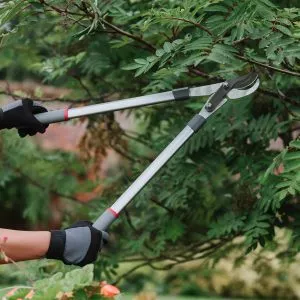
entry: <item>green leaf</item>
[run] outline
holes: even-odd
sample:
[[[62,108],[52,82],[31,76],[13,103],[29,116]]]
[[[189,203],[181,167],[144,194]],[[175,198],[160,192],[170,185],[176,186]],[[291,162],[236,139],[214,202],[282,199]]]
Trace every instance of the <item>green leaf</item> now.
[[[295,140],[289,143],[291,144],[288,144],[292,147],[299,149],[300,149],[300,140],[298,139],[299,140]]]
[[[134,59],[134,60],[137,64],[142,65],[148,64],[148,61],[146,59],[136,58],[138,59]]]
[[[185,227],[183,223],[179,220],[175,218],[172,218],[169,222],[168,220],[168,225],[166,228],[165,235],[166,239],[170,239],[173,243],[175,241],[184,234],[185,230]]]
[[[270,1],[268,0],[259,0],[262,2],[268,7],[271,8],[276,8],[276,5]]]
[[[275,26],[276,30],[277,29],[283,33],[290,36],[292,35],[291,31],[286,27],[278,24],[276,25]]]
[[[296,152],[288,152],[285,156],[285,160],[292,160],[296,159],[300,160],[300,151]]]
[[[166,53],[170,53],[172,51],[172,47],[173,48],[171,43],[169,42],[165,42],[163,46],[163,48]]]
[[[134,64],[130,64],[121,68],[124,70],[134,70],[139,68],[142,66],[140,64],[132,63]]]
[[[70,291],[82,288],[88,286],[92,284],[94,275],[93,276],[94,266],[93,264],[89,264],[82,268],[79,268],[67,273],[65,276],[64,281],[64,289],[65,287],[67,291]]]
[[[157,50],[156,51],[156,56],[160,57],[164,55],[165,53],[164,49],[159,49]]]
[[[229,212],[225,214],[215,222],[213,222],[210,226],[208,233],[209,238],[218,238],[222,236],[227,236],[239,231],[244,225],[245,216],[238,216],[231,212]]]
[[[279,199],[279,201],[280,201],[286,198],[286,197],[288,193],[288,191],[286,190],[281,190],[283,191],[278,191],[280,192],[276,193],[276,195]]]
[[[276,20],[283,24],[289,26],[293,26],[293,23],[289,20],[285,18],[279,18]]]
[[[268,40],[270,39],[264,38],[260,40],[259,44],[259,48],[261,49],[267,47],[270,43],[272,41]]]
[[[222,12],[227,13],[228,11],[228,10],[225,6],[219,5],[211,5],[207,7],[206,6],[205,11],[210,12]]]
[[[288,161],[284,163],[284,172],[286,173],[297,170],[298,169],[300,169],[300,163],[299,159],[298,161],[291,160],[293,161]]]
[[[8,22],[21,12],[27,5],[26,1],[20,1],[16,0],[18,1],[10,1],[5,4],[3,2],[1,9],[2,10],[0,16],[0,27]]]

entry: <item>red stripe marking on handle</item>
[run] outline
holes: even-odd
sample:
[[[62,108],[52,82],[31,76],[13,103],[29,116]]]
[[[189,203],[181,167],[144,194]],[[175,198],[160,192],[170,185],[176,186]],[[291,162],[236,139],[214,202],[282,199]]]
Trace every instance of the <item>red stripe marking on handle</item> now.
[[[109,211],[117,218],[118,218],[119,214],[111,208],[108,208]]]
[[[67,121],[68,119],[68,109],[67,107],[64,111],[64,120]]]

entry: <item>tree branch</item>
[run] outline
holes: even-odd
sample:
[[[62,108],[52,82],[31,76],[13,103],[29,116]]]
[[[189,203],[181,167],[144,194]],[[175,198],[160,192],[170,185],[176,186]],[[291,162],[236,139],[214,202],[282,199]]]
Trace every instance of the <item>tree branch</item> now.
[[[73,79],[74,78],[78,81],[81,86],[86,92],[88,96],[92,99],[93,99],[93,96],[90,91],[87,87],[82,81],[80,77],[76,75],[73,75]]]
[[[134,267],[127,272],[120,276],[115,280],[113,284],[116,285],[124,278],[131,274],[138,269],[144,266],[148,265],[148,262],[143,262],[145,263],[142,263]]]
[[[4,91],[0,91],[1,96],[2,95],[6,95],[11,97],[15,100],[17,100],[21,98],[23,98],[34,101],[46,102],[53,101],[61,102],[76,103],[80,104],[89,103],[94,101],[98,99],[93,98],[79,99],[70,99],[64,98],[44,99],[32,97],[23,97],[19,95],[15,94],[11,92]]]
[[[138,233],[138,231],[134,226],[131,219],[130,215],[127,209],[125,207],[124,212],[127,222],[132,230],[134,231],[132,232]]]
[[[125,153],[125,152],[117,147],[117,146],[110,143],[110,147],[119,154],[123,157],[130,161],[134,163],[137,163],[138,161],[138,160]]]
[[[126,31],[114,25],[102,18],[101,17],[101,22],[118,33],[128,37],[136,41],[145,45],[148,49],[149,50],[153,52],[156,50],[155,47],[140,37]],[[63,10],[55,6],[51,5],[47,3],[44,0],[40,0],[40,3],[45,5],[51,8],[55,11],[61,14],[70,14],[75,15],[82,16],[84,15],[72,12],[71,12],[67,10]],[[86,8],[77,6],[80,9],[89,17],[90,17],[94,18],[95,16],[93,13],[89,12]]]
[[[85,17],[87,15],[79,14],[81,13],[72,12],[66,9],[64,10],[57,7],[49,4],[44,0],[40,0],[40,2],[41,4],[46,6],[50,8],[60,14],[64,15],[68,14],[73,15],[81,16]]]
[[[300,106],[300,101],[297,100],[287,96],[271,91],[260,88],[258,88],[258,92],[263,94],[267,95],[284,100],[285,100],[291,104],[295,106]]]
[[[258,62],[240,55],[236,54],[235,56],[241,60],[257,65],[261,66],[268,69],[278,72],[279,72],[290,75],[298,77],[300,77],[300,73],[287,70],[288,69],[282,69],[278,68],[265,64]]]
[[[141,144],[142,145],[148,148],[151,148],[151,145],[145,141],[144,141],[138,137],[134,137],[130,135],[124,131],[123,135],[129,139],[130,139]]]
[[[102,21],[105,25],[119,33],[132,39],[138,42],[143,44],[152,52],[153,52],[157,49],[155,47],[140,37],[132,34],[123,30],[116,26],[103,19],[102,20]]]
[[[151,197],[150,201],[154,203],[168,212],[168,213],[173,214],[174,214],[174,211],[166,206],[164,205],[156,199],[153,197]]]
[[[192,24],[193,25],[208,33],[211,36],[213,36],[213,33],[207,28],[199,23],[186,19],[182,18],[172,17],[166,17],[166,19],[176,20]]]
[[[170,250],[167,256],[163,254],[156,257],[150,258],[145,258],[145,257],[130,259],[123,260],[123,262],[136,262],[141,261],[147,259],[146,261],[135,266],[131,269],[117,278],[114,283],[115,284],[119,283],[123,279],[131,274],[141,267],[148,266],[156,270],[169,270],[175,266],[184,263],[201,259],[206,258],[215,253],[216,250],[224,246],[225,242],[226,241],[222,241],[217,244],[212,244],[207,247],[202,249],[199,254],[199,249],[196,248],[192,255],[187,256],[183,255],[186,253],[186,248],[183,247],[180,253],[170,256]],[[173,261],[172,263],[168,263],[161,267],[155,266],[154,263],[162,262]],[[179,260],[178,257],[182,257]]]

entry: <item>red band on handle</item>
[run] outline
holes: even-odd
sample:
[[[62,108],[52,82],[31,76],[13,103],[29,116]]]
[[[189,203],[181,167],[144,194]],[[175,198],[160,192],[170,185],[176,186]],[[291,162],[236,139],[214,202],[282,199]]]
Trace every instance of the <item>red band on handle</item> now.
[[[119,214],[111,208],[108,208],[109,211],[117,218],[118,218]]]
[[[64,111],[64,120],[67,121],[68,119],[68,109],[67,107]]]

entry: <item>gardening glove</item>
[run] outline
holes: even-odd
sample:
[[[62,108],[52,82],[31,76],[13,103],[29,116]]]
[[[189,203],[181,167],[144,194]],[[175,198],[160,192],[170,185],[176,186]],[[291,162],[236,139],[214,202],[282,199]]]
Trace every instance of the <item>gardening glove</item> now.
[[[78,221],[70,227],[63,230],[54,230],[50,231],[51,233],[50,245],[48,250],[46,254],[46,258],[51,259],[57,259],[62,261],[66,264],[70,265],[71,264],[81,266],[94,262],[97,258],[98,253],[107,241],[107,234],[94,228],[91,222],[87,221]]]
[[[34,114],[45,112],[47,112],[47,109],[37,103],[31,100],[25,99],[23,100],[19,100],[9,104],[0,109],[0,129],[6,129],[17,128],[20,137],[24,137],[29,134],[30,136],[34,135],[38,132],[40,133],[44,133],[49,124],[43,124],[38,121],[34,116]]]

